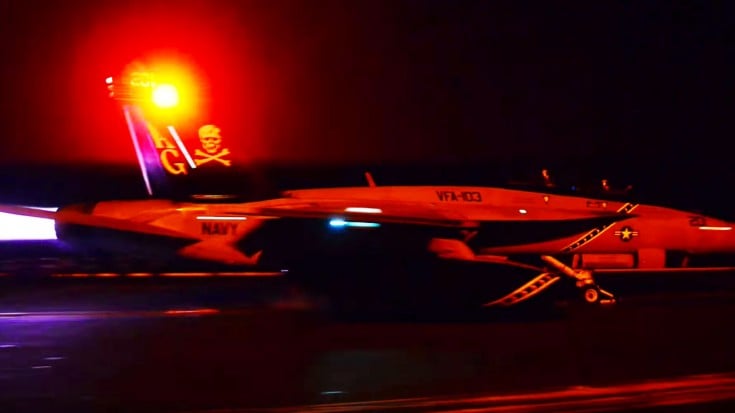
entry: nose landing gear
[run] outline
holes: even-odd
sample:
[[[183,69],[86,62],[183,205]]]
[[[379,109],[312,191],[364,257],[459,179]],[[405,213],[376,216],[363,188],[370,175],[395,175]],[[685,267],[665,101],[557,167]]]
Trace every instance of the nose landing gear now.
[[[560,273],[576,280],[576,285],[581,291],[582,299],[589,304],[613,304],[616,300],[613,294],[600,288],[595,281],[592,272],[587,270],[576,270],[568,266],[551,256],[544,255],[540,257]]]
[[[616,301],[613,294],[600,288],[596,285],[592,285],[583,289],[582,297],[585,302],[589,304],[612,304]]]

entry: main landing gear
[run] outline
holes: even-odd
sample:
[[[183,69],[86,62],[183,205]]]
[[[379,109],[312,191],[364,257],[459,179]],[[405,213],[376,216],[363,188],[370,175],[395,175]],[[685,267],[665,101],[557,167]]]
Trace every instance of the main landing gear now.
[[[613,304],[616,300],[613,294],[600,288],[595,282],[591,271],[587,270],[576,270],[566,265],[553,257],[544,254],[541,258],[555,269],[561,274],[575,279],[575,286],[580,289],[582,298],[586,303],[593,304]]]

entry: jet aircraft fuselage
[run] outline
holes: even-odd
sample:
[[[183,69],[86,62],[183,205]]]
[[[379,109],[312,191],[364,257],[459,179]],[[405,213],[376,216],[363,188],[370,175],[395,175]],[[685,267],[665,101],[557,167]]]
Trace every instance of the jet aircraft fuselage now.
[[[523,254],[537,254],[576,257],[578,266],[605,262],[624,267],[664,268],[667,255],[685,256],[698,254],[735,252],[735,234],[730,223],[714,218],[671,208],[617,201],[498,188],[451,186],[394,186],[390,187],[356,187],[294,190],[285,192],[282,198],[246,203],[196,203],[155,200],[100,202],[86,209],[88,215],[141,224],[172,231],[194,242],[209,242],[227,245],[246,237],[269,219],[298,218],[323,221],[325,229],[333,219],[381,224],[389,223],[452,229],[442,232],[467,245],[474,254],[500,256]],[[369,225],[352,230],[371,231]],[[62,240],[64,231],[62,222],[60,233]],[[82,211],[77,206],[70,211]],[[70,210],[62,208],[61,215]]]
[[[289,256],[283,267],[304,261],[295,258],[308,258],[312,264],[331,259],[336,251],[350,243],[351,252],[368,251],[372,254],[397,253],[421,250],[441,259],[509,266],[534,270],[539,276],[520,287],[499,304],[510,305],[533,296],[560,278],[569,277],[583,290],[586,301],[595,302],[609,294],[595,285],[594,273],[598,271],[664,271],[688,267],[691,258],[706,254],[735,254],[735,237],[731,223],[715,218],[667,207],[541,192],[487,187],[451,186],[370,186],[293,190],[284,192],[281,197],[253,202],[179,202],[167,200],[108,201],[65,207],[53,212],[4,207],[3,211],[55,218],[59,239],[93,251],[117,252],[156,258],[179,257],[231,265],[259,266],[264,260],[273,264],[273,257]],[[338,234],[356,234],[350,238]]]

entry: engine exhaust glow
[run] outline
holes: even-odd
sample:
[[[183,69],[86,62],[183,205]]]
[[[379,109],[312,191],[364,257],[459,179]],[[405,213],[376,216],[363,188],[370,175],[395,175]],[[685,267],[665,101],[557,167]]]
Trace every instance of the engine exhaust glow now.
[[[5,213],[0,213],[0,241],[30,240],[57,240],[54,222],[52,219],[32,217]],[[56,211],[58,208],[36,208],[48,211]]]

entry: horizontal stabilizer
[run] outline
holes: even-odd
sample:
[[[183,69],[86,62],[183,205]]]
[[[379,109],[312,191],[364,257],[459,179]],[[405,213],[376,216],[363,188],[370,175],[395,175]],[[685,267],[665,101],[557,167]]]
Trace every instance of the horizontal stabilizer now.
[[[211,261],[233,265],[256,265],[263,251],[259,251],[250,256],[248,256],[234,247],[219,240],[206,240],[186,246],[178,251],[179,255],[186,258]]]

